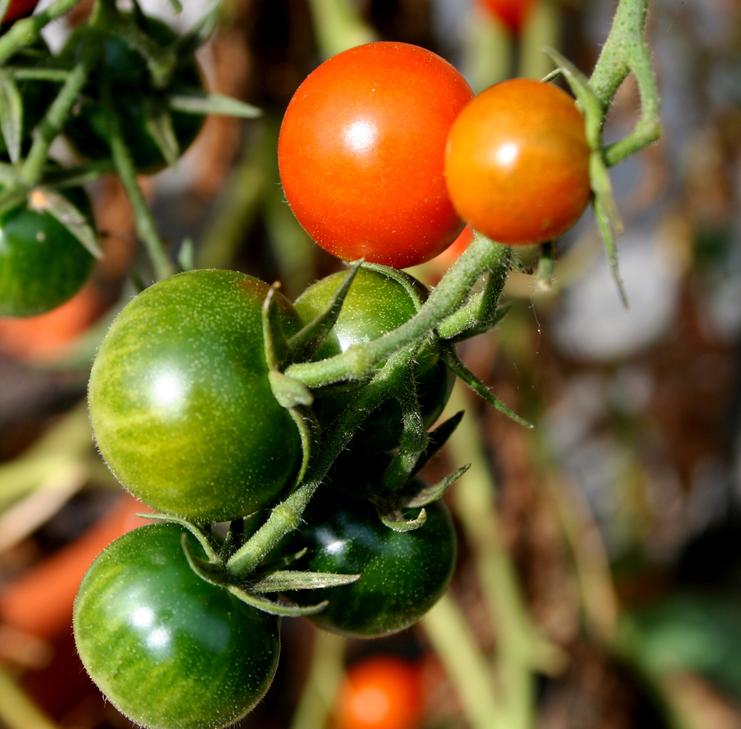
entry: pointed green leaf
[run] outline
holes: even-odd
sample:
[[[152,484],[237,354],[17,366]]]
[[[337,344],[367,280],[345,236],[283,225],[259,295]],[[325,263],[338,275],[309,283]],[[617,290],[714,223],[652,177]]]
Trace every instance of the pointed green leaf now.
[[[20,159],[23,130],[23,102],[16,83],[12,76],[4,70],[0,70],[0,129],[11,161],[15,163]]]
[[[410,475],[411,477],[421,470],[423,466],[427,464],[432,457],[434,457],[445,444],[460,423],[464,415],[464,411],[459,411],[446,420],[433,430],[428,433],[428,442],[426,448],[419,457]]]
[[[182,518],[172,515],[161,513],[144,512],[137,515],[141,518],[175,524],[185,528],[199,543],[210,562],[215,562],[219,561],[219,557],[211,539],[201,527]]]
[[[402,533],[415,530],[420,528],[426,523],[427,515],[426,511],[423,507],[414,519],[406,519],[402,511],[397,510],[387,513],[379,513],[379,517],[384,525],[396,532]]]
[[[97,235],[90,223],[89,219],[65,196],[49,188],[42,187],[34,189],[29,198],[30,206],[38,210],[43,211],[51,215],[69,231],[95,258],[100,259],[103,255],[98,243]]]
[[[300,437],[302,449],[302,461],[295,482],[300,484],[303,480],[310,464],[312,454],[314,453],[319,439],[319,426],[313,413],[310,408],[304,407],[291,407],[288,411],[290,415],[297,427]]]
[[[171,112],[167,106],[152,100],[145,99],[143,107],[146,128],[168,165],[174,164],[180,156],[180,146],[173,125]]]
[[[523,418],[508,407],[492,394],[486,385],[480,380],[469,370],[465,366],[460,360],[452,349],[448,347],[444,351],[444,358],[447,365],[452,372],[469,386],[472,390],[500,412],[508,417],[515,422],[528,429],[533,429],[533,424]]]
[[[419,309],[427,298],[424,292],[419,286],[419,282],[401,270],[380,264],[367,262],[363,264],[365,268],[378,272],[390,278],[401,285],[415,304],[416,308]]]
[[[330,603],[326,600],[310,606],[299,606],[273,601],[250,592],[234,585],[226,586],[227,591],[250,606],[267,613],[282,617],[298,617],[312,615],[319,613]]]
[[[342,284],[332,298],[326,309],[317,317],[303,328],[289,340],[290,361],[305,361],[311,359],[328,335],[336,322],[349,289],[363,261],[356,261],[350,265]]]
[[[276,294],[281,285],[276,282],[270,288],[263,302],[261,312],[265,357],[269,370],[282,370],[288,360],[289,347],[282,328]],[[287,405],[283,407],[291,407],[294,405]]]
[[[423,507],[441,499],[447,490],[467,472],[471,464],[465,464],[435,484],[429,485],[419,491],[415,495],[410,495],[404,503],[405,508],[412,508]]]
[[[302,383],[289,377],[282,373],[276,370],[271,370],[268,375],[269,380],[273,394],[280,405],[285,408],[290,409],[299,406],[310,406],[314,400],[310,390]]]
[[[223,563],[204,560],[194,554],[190,545],[187,533],[183,533],[181,537],[181,546],[189,565],[195,574],[208,583],[216,586],[223,587],[228,584],[229,577],[224,568]]]
[[[259,593],[282,592],[293,590],[319,589],[350,584],[357,581],[361,574],[341,574],[321,572],[309,572],[289,570],[282,570],[273,572],[250,585],[250,589]]]
[[[170,109],[178,112],[199,115],[217,115],[248,119],[253,119],[261,116],[262,112],[259,108],[237,99],[223,95],[194,90],[192,92],[169,95],[168,101]]]

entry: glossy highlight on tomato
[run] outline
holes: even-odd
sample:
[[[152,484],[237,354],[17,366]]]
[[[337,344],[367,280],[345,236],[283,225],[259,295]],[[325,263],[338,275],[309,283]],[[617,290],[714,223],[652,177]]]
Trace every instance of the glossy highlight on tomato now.
[[[271,684],[278,662],[280,647],[277,618],[247,606],[225,590],[201,580],[191,569],[181,547],[182,528],[169,523],[141,527],[116,540],[96,559],[83,580],[75,602],[73,623],[76,645],[85,668],[106,697],[129,719],[149,729],[204,729],[228,726],[249,712],[258,703]],[[194,551],[201,551],[190,536]]]
[[[590,199],[589,159],[590,151],[586,140],[583,116],[570,96],[553,85],[519,77],[494,85],[477,96],[462,112],[452,127],[447,145],[445,174],[451,198],[460,215],[475,229],[497,242],[511,244],[539,243],[549,240],[565,232],[578,220]]]
[[[71,298],[84,284],[93,269],[94,258],[76,237],[57,219],[43,209],[44,201],[43,192],[32,193],[29,201],[0,213],[0,316],[25,317],[48,312]],[[82,187],[64,191],[65,196],[84,214],[90,215],[90,203]]]
[[[203,82],[197,62],[192,53],[179,56],[172,80],[162,89],[154,87],[145,58],[126,42],[122,36],[111,35],[105,39],[101,65],[92,75],[72,118],[65,128],[65,133],[78,151],[86,157],[97,160],[111,157],[109,123],[104,103],[99,92],[101,77],[110,83],[114,110],[117,116],[124,141],[137,169],[148,174],[162,169],[167,163],[151,132],[149,116],[157,117],[161,112],[169,110],[168,97],[175,94],[203,90]],[[188,148],[198,135],[205,121],[204,115],[170,111],[172,130],[181,154]],[[179,37],[165,23],[147,16],[143,25],[148,35],[163,48],[171,46]],[[76,61],[84,35],[79,31],[72,34],[61,54],[70,64]]]
[[[427,521],[420,529],[406,532],[394,532],[380,521],[373,505],[327,488],[316,496],[305,516],[307,524],[300,530],[295,545],[307,548],[307,553],[297,564],[296,569],[361,575],[359,580],[349,585],[310,591],[310,595],[301,594],[295,599],[316,602],[326,598],[330,605],[310,619],[319,627],[352,637],[369,638],[391,634],[411,626],[428,611],[447,589],[454,568],[456,556],[456,537],[448,510],[443,503],[437,502],[427,507]]]
[[[378,655],[363,660],[350,667],[340,689],[337,701],[336,729],[414,729],[420,725],[423,716],[424,702],[420,666],[390,655]]]
[[[298,431],[287,410],[276,402],[268,382],[260,311],[269,287],[264,282],[236,271],[196,270],[167,278],[139,294],[119,314],[102,343],[91,372],[88,397],[92,425],[100,451],[117,479],[134,495],[159,510],[195,520],[217,521],[243,516],[271,502],[295,473],[301,453]],[[287,336],[298,330],[299,321],[288,300],[277,297]]]
[[[464,78],[444,59],[425,49],[405,43],[377,42],[352,48],[325,61],[301,84],[288,105],[281,127],[278,150],[280,175],[287,201],[301,225],[320,247],[345,260],[360,259],[397,267],[413,266],[434,257],[454,239],[462,225],[447,196],[443,174],[445,143],[455,117],[473,95]]]
[[[413,316],[418,311],[414,300],[403,284],[378,271],[362,267],[357,273],[343,304],[340,314],[329,336],[318,351],[315,358],[322,359],[345,351],[353,345],[369,342],[398,327]],[[414,374],[424,423],[428,428],[438,418],[449,397],[455,379],[436,352],[432,351],[418,361]],[[388,450],[397,446],[401,431],[401,411],[397,402],[388,401],[369,417],[353,442],[356,447],[374,451]],[[344,280],[345,272],[338,272],[318,281],[303,292],[294,305],[303,322],[307,323],[324,311]],[[319,393],[315,400],[315,410],[322,421],[327,422],[334,418],[349,402],[356,390],[351,388]],[[423,301],[428,295],[426,287],[408,275],[403,274]]]

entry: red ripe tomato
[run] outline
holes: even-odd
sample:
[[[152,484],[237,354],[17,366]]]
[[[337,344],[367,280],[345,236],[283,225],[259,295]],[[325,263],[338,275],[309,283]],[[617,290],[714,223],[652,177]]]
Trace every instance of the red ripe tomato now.
[[[32,14],[36,7],[39,0],[11,0],[8,6],[7,12],[0,22],[7,23]]]
[[[534,0],[480,0],[480,4],[492,15],[498,19],[512,34],[519,34],[531,11],[534,4]]]
[[[336,723],[337,729],[414,729],[420,725],[423,712],[423,694],[420,670],[418,666],[390,656],[378,656],[363,661],[350,668],[338,695]]]
[[[569,95],[553,85],[529,79],[517,78],[494,85],[477,96],[461,113],[452,127],[447,146],[445,171],[448,188],[453,204],[467,223],[493,240],[503,243],[514,244],[543,242],[562,234],[577,221],[590,199],[589,159],[590,151],[585,137],[584,118]]]
[[[446,248],[459,232],[462,225],[448,198],[443,173],[446,138],[454,119],[473,95],[464,78],[446,61],[428,50],[406,43],[376,42],[350,49],[324,62],[301,84],[289,104],[281,128],[278,151],[280,175],[287,200],[301,225],[321,247],[346,260],[359,258],[396,267],[414,266],[430,259]]]

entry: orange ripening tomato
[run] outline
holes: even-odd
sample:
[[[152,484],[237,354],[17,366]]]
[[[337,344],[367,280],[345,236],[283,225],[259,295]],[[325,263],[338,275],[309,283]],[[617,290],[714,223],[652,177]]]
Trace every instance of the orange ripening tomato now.
[[[68,346],[93,322],[102,309],[102,301],[94,286],[89,283],[70,299],[58,307],[50,311],[36,316],[21,318],[0,318],[0,352],[5,352],[18,359],[31,362],[42,362],[51,360],[63,353]]]
[[[349,669],[338,696],[336,720],[336,729],[414,729],[420,725],[423,713],[423,696],[420,667],[416,665],[388,656],[378,656],[363,661],[354,665]]]
[[[534,5],[534,0],[480,0],[480,5],[501,22],[511,33],[516,35],[520,33]]]
[[[449,200],[443,175],[446,138],[454,120],[473,95],[460,73],[441,57],[418,46],[394,42],[376,42],[352,48],[327,60],[304,80],[289,103],[281,127],[278,150],[280,175],[286,198],[300,224],[320,247],[345,260],[360,259],[405,268],[429,260],[448,246],[463,227]]]
[[[38,4],[38,0],[11,0],[5,15],[0,22],[7,23],[32,14]]]
[[[477,96],[461,113],[452,127],[447,146],[445,174],[450,196],[460,216],[475,229],[497,242],[511,244],[541,243],[562,234],[578,220],[590,199],[589,159],[590,151],[586,140],[583,116],[570,96],[553,85],[529,79],[517,78],[494,85]]]
[[[451,267],[464,250],[466,250],[473,240],[474,230],[467,224],[452,244],[436,257],[429,262],[430,266],[437,272],[442,275]]]

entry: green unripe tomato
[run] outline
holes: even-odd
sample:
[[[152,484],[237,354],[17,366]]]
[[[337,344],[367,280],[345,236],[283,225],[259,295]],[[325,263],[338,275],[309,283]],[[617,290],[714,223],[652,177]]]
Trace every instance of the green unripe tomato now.
[[[91,420],[97,443],[112,472],[131,493],[159,510],[195,520],[218,521],[246,515],[270,502],[296,472],[301,450],[298,431],[287,410],[276,402],[268,381],[260,311],[269,287],[264,282],[236,271],[196,270],[165,279],[136,296],[117,317],[101,345],[92,369],[88,396]],[[287,336],[299,329],[299,321],[287,299],[277,296]]]
[[[37,315],[54,309],[73,296],[82,286],[90,274],[95,260],[78,239],[51,214],[26,202],[0,214],[0,316],[21,317]],[[90,205],[84,190],[76,188],[63,193],[82,212],[90,215]]]
[[[296,599],[306,602],[329,600],[329,606],[310,619],[320,627],[349,636],[361,638],[379,637],[405,629],[420,619],[444,593],[450,582],[456,559],[456,537],[448,510],[440,501],[428,506],[426,524],[414,531],[397,533],[381,523],[372,505],[328,488],[315,498],[305,516],[306,521],[293,545],[307,548],[306,554],[293,569],[352,574],[361,573],[360,580],[348,585],[296,593]]]
[[[104,104],[99,92],[101,78],[106,78],[110,86],[115,111],[123,137],[137,169],[143,172],[155,172],[165,167],[167,163],[148,127],[147,118],[148,105],[166,105],[168,96],[183,92],[203,91],[203,82],[197,62],[192,53],[179,57],[173,77],[165,89],[154,87],[145,58],[129,45],[121,36],[111,35],[105,39],[101,64],[91,76],[73,116],[65,129],[67,136],[82,155],[95,160],[108,158],[110,154],[108,121]],[[203,126],[205,119],[203,115],[171,111],[172,130],[182,154],[195,139]],[[148,17],[145,24],[146,33],[163,48],[170,47],[177,38],[176,33],[161,21]],[[79,47],[86,31],[84,29],[73,34],[60,55],[70,65],[79,57]]]
[[[353,345],[367,343],[397,328],[413,316],[418,311],[414,301],[401,283],[375,270],[361,268],[353,281],[333,330],[319,349],[315,359],[321,359],[341,353]],[[429,427],[441,413],[449,397],[454,378],[435,351],[431,352],[417,363],[414,374],[424,424]],[[370,416],[353,442],[354,447],[371,451],[389,450],[396,446],[402,431],[401,412],[397,401],[389,400]],[[307,289],[295,302],[295,307],[303,322],[307,323],[324,311],[340,287],[345,276],[343,271],[320,280]],[[334,390],[318,396],[315,402],[315,409],[320,419],[325,422],[331,421],[349,402],[354,393],[352,388]],[[410,283],[419,291],[422,299],[427,297],[427,289],[409,275]]]
[[[113,705],[131,720],[149,729],[204,729],[228,726],[249,712],[258,703],[270,686],[278,663],[280,647],[277,619],[244,604],[225,590],[205,582],[192,571],[181,548],[182,528],[167,523],[138,528],[115,541],[98,557],[84,577],[75,602],[73,624],[77,649],[87,672]],[[200,550],[194,539],[190,540],[194,550]]]

